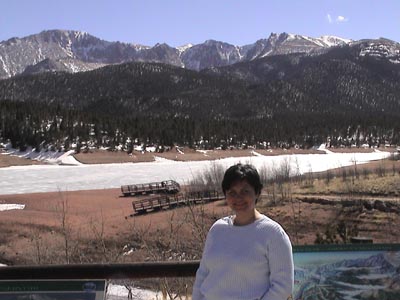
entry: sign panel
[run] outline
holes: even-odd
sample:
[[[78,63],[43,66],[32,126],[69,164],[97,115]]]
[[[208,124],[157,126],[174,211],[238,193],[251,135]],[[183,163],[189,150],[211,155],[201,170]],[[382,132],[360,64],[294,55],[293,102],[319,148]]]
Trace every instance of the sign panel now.
[[[62,280],[28,280],[26,281],[0,281],[0,300],[48,300],[50,299],[55,300],[105,300],[105,280],[70,280],[66,281]]]
[[[295,300],[320,300],[343,299],[349,300],[370,299],[391,299],[396,300],[400,299],[400,245],[343,245],[320,247],[316,246],[310,247],[295,247],[294,252],[295,276],[295,286],[293,295]]]

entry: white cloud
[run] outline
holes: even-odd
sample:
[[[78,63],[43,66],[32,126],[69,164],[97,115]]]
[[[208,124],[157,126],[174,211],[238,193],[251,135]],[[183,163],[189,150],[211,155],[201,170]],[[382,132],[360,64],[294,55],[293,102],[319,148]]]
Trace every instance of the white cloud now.
[[[346,18],[343,16],[339,16],[336,18],[336,22],[338,23],[347,22],[348,20],[348,18]]]
[[[349,19],[343,16],[340,16],[340,15],[335,18],[334,18],[328,13],[326,16],[326,18],[328,22],[328,23],[332,24],[333,23],[343,23],[348,21]]]

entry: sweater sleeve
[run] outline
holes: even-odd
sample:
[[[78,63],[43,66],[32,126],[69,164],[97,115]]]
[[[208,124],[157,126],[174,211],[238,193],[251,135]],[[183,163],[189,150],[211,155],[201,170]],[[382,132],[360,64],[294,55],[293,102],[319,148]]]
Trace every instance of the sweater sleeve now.
[[[195,281],[193,287],[192,296],[192,300],[202,300],[203,296],[200,291],[200,288],[204,280],[208,274],[208,269],[205,262],[207,255],[207,250],[209,247],[211,243],[212,238],[212,234],[211,230],[210,230],[207,236],[203,252],[202,259],[201,259],[199,267],[196,273]]]
[[[195,300],[202,300],[203,298],[202,293],[201,295],[200,289],[201,285],[208,273],[208,270],[207,270],[201,260],[199,268],[196,273],[196,276],[193,288],[192,295],[192,299]]]
[[[270,287],[260,300],[284,300],[291,299],[294,283],[294,267],[291,243],[286,233],[281,228],[275,235],[274,240],[268,248],[268,257],[270,269]]]

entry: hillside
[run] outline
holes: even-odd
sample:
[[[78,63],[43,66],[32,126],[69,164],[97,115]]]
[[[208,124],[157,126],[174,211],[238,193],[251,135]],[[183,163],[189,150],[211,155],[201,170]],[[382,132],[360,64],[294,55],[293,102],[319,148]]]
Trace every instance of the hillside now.
[[[378,146],[383,143],[399,144],[400,80],[400,65],[396,63],[398,56],[398,44],[385,40],[366,41],[328,49],[315,55],[293,54],[270,56],[225,67],[209,69],[199,72],[163,64],[151,63],[130,63],[108,66],[91,71],[72,74],[63,72],[49,72],[32,75],[23,75],[0,81],[0,104],[2,111],[2,138],[11,140],[15,146],[49,144],[63,145],[61,140],[69,139],[69,144],[80,143],[129,149],[129,144],[145,142],[160,145],[179,144],[206,147],[224,147],[246,145],[289,147],[297,145],[305,149],[324,142],[337,146],[361,145]],[[32,142],[34,132],[42,134],[42,138]],[[377,43],[383,47],[374,48]],[[26,131],[26,138],[20,135]]]

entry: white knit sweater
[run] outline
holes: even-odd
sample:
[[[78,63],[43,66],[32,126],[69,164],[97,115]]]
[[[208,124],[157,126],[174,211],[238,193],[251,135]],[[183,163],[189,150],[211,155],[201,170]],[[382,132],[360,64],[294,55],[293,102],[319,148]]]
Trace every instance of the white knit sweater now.
[[[294,269],[291,243],[287,235],[280,225],[263,214],[262,217],[251,224],[243,226],[234,226],[232,217],[225,217],[215,222],[208,233],[199,269],[196,274],[192,298],[194,300],[252,300],[256,299],[273,300],[289,300],[292,293],[294,276]]]

